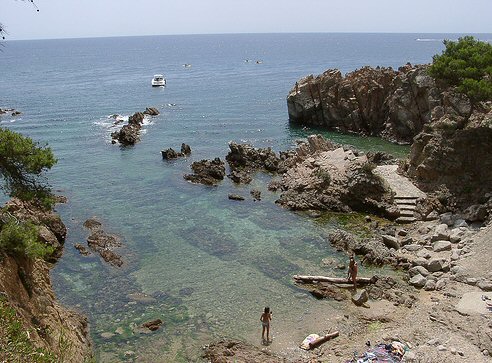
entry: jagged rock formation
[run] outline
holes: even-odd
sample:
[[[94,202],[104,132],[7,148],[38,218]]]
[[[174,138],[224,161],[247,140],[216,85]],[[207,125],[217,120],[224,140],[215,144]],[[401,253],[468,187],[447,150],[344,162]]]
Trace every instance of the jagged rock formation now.
[[[411,151],[409,163],[407,167],[407,173],[418,181],[423,189],[434,190],[443,185],[454,195],[459,197],[465,206],[476,203],[483,203],[485,194],[492,192],[492,128],[486,127],[454,129],[446,130],[430,129],[423,132],[416,137]]]
[[[82,362],[90,359],[92,352],[87,319],[79,313],[65,308],[57,302],[52,287],[50,279],[50,272],[51,264],[41,259],[30,259],[19,256],[13,256],[0,253],[0,294],[15,311],[23,324],[23,329],[28,330],[30,335],[30,341],[37,346],[44,348],[53,353],[58,357],[64,357],[63,362]],[[44,210],[31,203],[26,203],[15,199],[7,203],[1,214],[7,213],[21,221],[30,221],[38,226],[40,239],[55,248],[55,254],[51,257],[54,262],[60,256],[66,234],[66,229],[58,215],[52,211]]]
[[[275,172],[279,171],[280,157],[270,148],[255,148],[248,144],[238,144],[234,142],[230,142],[229,145],[230,150],[226,157],[226,159],[230,167],[231,173],[227,176],[234,182],[247,184],[251,182],[252,180],[251,174],[259,170],[271,172]]]
[[[409,163],[400,170],[415,180],[425,192],[434,192],[445,187],[457,201],[460,207],[465,208],[471,204],[484,203],[486,194],[492,192],[492,102],[473,103],[467,96],[437,81],[427,74],[427,65],[412,66],[408,64],[396,71],[390,68],[375,68],[367,67],[348,73],[344,78],[338,70],[329,70],[316,77],[311,75],[300,80],[289,93],[287,100],[290,120],[296,123],[318,125],[342,131],[378,136],[396,142],[413,143]]]
[[[193,174],[184,175],[184,179],[185,179],[194,183],[199,183],[207,185],[215,185],[225,178],[225,169],[224,162],[220,158],[216,158],[213,160],[203,160],[192,163],[191,167],[193,171]]]
[[[191,150],[190,146],[184,143],[182,143],[181,148],[181,152],[177,153],[174,149],[170,148],[169,148],[165,150],[161,150],[161,154],[164,160],[170,160],[175,159],[179,157],[189,156],[191,154]]]
[[[133,145],[140,141],[140,132],[146,115],[149,116],[155,116],[159,115],[159,111],[155,108],[149,107],[143,112],[137,112],[130,116],[127,124],[122,127],[119,131],[116,131],[111,134],[113,144],[114,143],[119,142],[121,145],[126,146]]]
[[[98,253],[102,257],[104,261],[115,267],[121,267],[123,264],[123,260],[120,255],[116,254],[114,251],[115,248],[121,247],[121,241],[119,237],[113,234],[109,234],[102,229],[102,224],[94,218],[91,218],[84,222],[84,227],[90,230],[90,234],[87,240],[88,247],[93,251]],[[84,251],[76,247],[83,255]]]
[[[278,203],[289,208],[299,210],[327,210],[345,212],[355,211],[370,212],[392,218],[398,217],[398,212],[393,204],[393,193],[383,179],[373,172],[376,165],[369,163],[366,156],[356,154],[351,150],[345,150],[332,144],[320,135],[309,136],[307,143],[301,143],[295,153],[288,158],[285,164],[289,166],[280,181],[273,182],[269,187],[282,191]]]
[[[396,71],[391,68],[376,68],[366,67],[347,74],[344,78],[339,70],[328,70],[321,75],[315,77],[311,75],[298,81],[289,94],[287,100],[290,120],[295,123],[322,126],[346,132],[351,132],[382,137],[394,142],[411,143],[413,138],[428,124],[444,115],[452,115],[459,119],[468,120],[472,111],[471,103],[467,96],[459,93],[453,88],[445,88],[427,74],[427,65],[412,66],[407,65]]]

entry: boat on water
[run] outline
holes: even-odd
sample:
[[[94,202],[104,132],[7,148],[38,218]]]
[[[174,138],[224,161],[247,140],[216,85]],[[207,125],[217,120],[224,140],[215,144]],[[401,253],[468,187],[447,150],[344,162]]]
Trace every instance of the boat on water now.
[[[162,87],[166,86],[166,80],[162,74],[156,74],[155,76],[154,74],[152,81],[151,80],[152,87]]]

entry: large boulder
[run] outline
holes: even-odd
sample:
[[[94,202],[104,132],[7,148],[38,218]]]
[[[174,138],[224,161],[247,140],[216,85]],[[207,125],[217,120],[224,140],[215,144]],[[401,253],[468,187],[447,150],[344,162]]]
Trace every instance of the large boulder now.
[[[354,304],[358,306],[361,306],[368,301],[369,297],[367,291],[364,289],[362,289],[353,295],[351,299]]]
[[[409,280],[409,284],[417,288],[420,288],[424,287],[427,282],[427,279],[423,276],[419,274],[418,274],[414,276]]]

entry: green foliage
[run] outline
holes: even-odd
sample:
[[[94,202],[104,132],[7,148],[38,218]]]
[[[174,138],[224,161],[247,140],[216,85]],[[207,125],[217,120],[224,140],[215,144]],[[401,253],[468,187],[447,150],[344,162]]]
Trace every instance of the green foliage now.
[[[323,184],[326,188],[331,184],[331,177],[330,173],[326,170],[319,168],[316,172],[315,174],[318,178],[322,180]]]
[[[11,218],[1,227],[0,234],[0,251],[13,255],[26,256],[32,258],[44,258],[50,255],[54,252],[54,248],[39,241],[37,227],[30,222],[19,222],[12,218]]]
[[[0,186],[8,195],[25,200],[37,199],[47,206],[53,205],[49,185],[42,179],[42,173],[52,167],[57,162],[49,146],[41,147],[31,139],[10,130],[0,128],[0,171],[5,183]]]
[[[35,348],[31,342],[29,332],[23,328],[21,321],[17,316],[15,310],[4,301],[0,301],[0,362],[21,362],[29,363],[33,362],[40,363],[54,363],[59,361],[54,355],[40,348]]]
[[[474,101],[488,100],[492,99],[492,45],[487,42],[480,41],[471,36],[466,36],[455,41],[445,40],[444,44],[446,48],[441,55],[435,55],[429,71],[434,78],[443,80],[452,85],[458,86],[459,91],[465,93]]]

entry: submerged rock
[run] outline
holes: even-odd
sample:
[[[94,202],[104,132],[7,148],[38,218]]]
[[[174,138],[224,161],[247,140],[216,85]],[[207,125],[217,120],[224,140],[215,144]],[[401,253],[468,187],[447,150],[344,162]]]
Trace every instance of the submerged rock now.
[[[150,321],[143,324],[142,325],[143,328],[146,328],[151,331],[155,331],[158,330],[163,323],[164,322],[160,319],[157,319]]]
[[[90,234],[87,240],[87,243],[90,249],[99,254],[103,259],[106,262],[113,266],[120,267],[123,265],[123,261],[120,255],[116,254],[113,249],[121,246],[121,241],[119,237],[115,235],[106,233],[107,232],[103,231],[101,223],[94,218],[91,218],[84,222],[84,226],[90,230]]]
[[[204,347],[204,353],[203,357],[208,361],[216,363],[236,362],[240,363],[280,363],[285,362],[285,360],[268,351],[244,342],[232,340],[222,340]]]
[[[237,194],[229,194],[228,197],[228,199],[232,200],[243,201],[246,199],[242,196]]]

